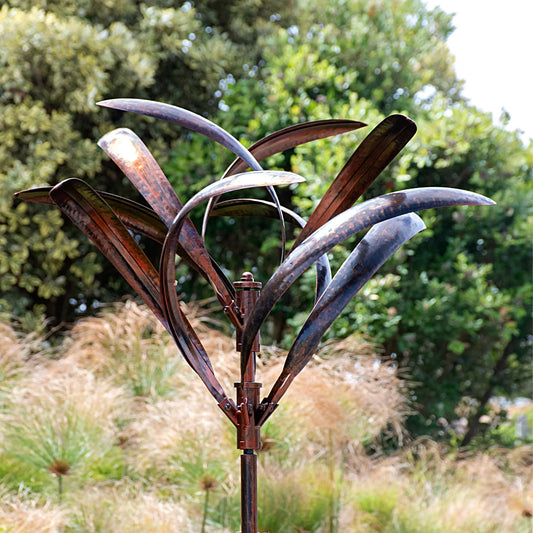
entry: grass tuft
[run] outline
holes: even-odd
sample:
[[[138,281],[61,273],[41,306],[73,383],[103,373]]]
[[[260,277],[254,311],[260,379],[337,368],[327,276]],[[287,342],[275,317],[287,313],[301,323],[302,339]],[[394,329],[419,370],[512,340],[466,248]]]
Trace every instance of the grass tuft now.
[[[184,362],[168,336],[146,308],[128,302],[99,317],[80,321],[50,358],[50,347],[36,336],[20,337],[8,326],[0,326],[0,472],[1,483],[0,530],[17,532],[114,533],[234,532],[240,529],[239,459],[234,430],[192,370]],[[408,411],[404,383],[394,366],[383,361],[373,346],[353,336],[340,342],[327,342],[297,379],[262,432],[263,447],[259,454],[259,518],[261,531],[273,533],[471,533],[530,533],[533,497],[531,448],[526,446],[484,454],[457,457],[446,453],[431,440],[406,441],[402,424]],[[197,331],[226,390],[230,392],[240,367],[232,339],[209,327],[209,312],[189,305],[186,311]],[[257,368],[266,394],[282,368],[286,354],[277,349],[267,349]],[[364,450],[378,449],[382,436],[394,439],[398,451],[390,456],[380,452],[371,457]],[[53,492],[65,488],[62,501]]]

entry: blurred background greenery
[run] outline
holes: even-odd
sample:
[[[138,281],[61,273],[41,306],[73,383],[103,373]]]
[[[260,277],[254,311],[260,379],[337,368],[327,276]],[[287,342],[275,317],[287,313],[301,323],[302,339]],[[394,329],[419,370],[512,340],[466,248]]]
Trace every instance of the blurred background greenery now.
[[[512,398],[531,395],[531,224],[533,143],[525,144],[518,132],[505,129],[505,115],[498,120],[464,100],[446,41],[453,30],[453,17],[418,0],[270,0],[210,0],[185,3],[94,0],[71,1],[11,0],[0,2],[0,315],[27,335],[45,335],[47,343],[76,320],[93,315],[131,291],[96,249],[55,209],[12,201],[13,192],[34,186],[51,185],[71,176],[86,179],[92,186],[141,201],[133,187],[96,145],[98,138],[115,127],[130,127],[143,139],[157,157],[182,201],[219,177],[232,159],[230,154],[207,140],[163,122],[95,107],[97,100],[115,97],[149,98],[181,106],[203,114],[222,126],[248,146],[272,131],[307,120],[344,117],[367,122],[368,128],[291,150],[266,160],[266,167],[296,171],[307,178],[305,185],[279,190],[281,202],[307,218],[360,140],[387,114],[401,111],[416,121],[419,129],[414,139],[367,192],[365,198],[408,187],[447,186],[468,189],[491,197],[499,204],[491,209],[461,208],[422,213],[429,229],[402,248],[348,306],[327,335],[341,340],[356,331],[373,343],[375,359],[397,369],[404,379],[408,407],[402,422],[412,439],[426,434],[453,449],[507,447],[522,443],[505,417]],[[275,222],[211,219],[207,233],[208,249],[234,280],[246,269],[265,283],[279,262],[280,230]],[[312,305],[313,282],[311,273],[280,302],[263,333],[264,342],[286,348]],[[179,290],[196,301],[211,295],[210,288],[185,267],[178,267]],[[106,433],[94,434],[93,422],[82,417],[75,427],[91,429],[96,448],[107,454]],[[330,254],[335,269],[356,243],[351,239]],[[399,448],[398,440],[382,438],[379,444],[367,442],[368,449]],[[163,373],[173,373],[173,364],[159,371],[158,395],[169,389]],[[142,243],[155,259],[159,251],[150,243]],[[135,389],[146,390],[145,376],[140,376]],[[198,227],[203,213],[197,209],[192,215]],[[10,442],[17,442],[21,427]]]

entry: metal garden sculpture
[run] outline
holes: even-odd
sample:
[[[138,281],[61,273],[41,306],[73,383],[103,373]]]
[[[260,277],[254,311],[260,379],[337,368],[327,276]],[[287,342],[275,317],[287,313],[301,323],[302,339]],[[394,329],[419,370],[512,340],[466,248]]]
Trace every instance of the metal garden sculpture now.
[[[100,102],[99,106],[137,113],[169,121],[204,135],[231,150],[238,157],[218,182],[212,183],[182,205],[158,164],[141,140],[129,129],[117,129],[105,135],[98,143],[141,193],[152,209],[115,195],[96,191],[80,179],[69,179],[53,187],[31,189],[17,193],[18,198],[28,201],[55,204],[90,238],[155,314],[171,335],[187,362],[199,376],[237,431],[237,446],[241,451],[241,507],[242,533],[257,533],[257,457],[254,451],[260,449],[260,428],[275,410],[288,387],[310,360],[324,333],[356,293],[400,246],[426,226],[414,211],[456,205],[491,205],[491,200],[475,193],[449,188],[422,188],[390,193],[354,205],[368,187],[414,135],[417,126],[409,119],[397,114],[385,118],[360,144],[338,175],[308,221],[280,205],[273,186],[301,183],[305,179],[293,173],[263,170],[258,162],[274,154],[314,140],[354,130],[366,124],[348,120],[325,120],[300,124],[275,132],[256,143],[248,150],[226,131],[202,117],[181,108],[161,103],[132,99],[116,99]],[[284,220],[302,228],[291,250],[260,293],[261,286],[248,272],[233,285],[207,251],[203,239],[188,217],[190,210],[208,201],[202,234],[209,215],[279,217],[282,223],[283,250],[285,246]],[[211,284],[224,311],[236,330],[237,346],[241,359],[241,374],[235,402],[227,395],[216,377],[207,353],[180,307],[176,290],[175,263],[176,254],[195,269]],[[262,401],[260,397],[261,384],[255,381],[256,356],[259,351],[259,330],[275,304],[302,273],[316,263],[316,295],[313,309],[290,349],[280,376]],[[327,254],[332,247],[358,232],[370,229],[332,279]],[[253,187],[267,187],[273,202],[250,199],[219,201],[220,195]],[[132,233],[146,236],[162,244],[159,272],[139,246]]]

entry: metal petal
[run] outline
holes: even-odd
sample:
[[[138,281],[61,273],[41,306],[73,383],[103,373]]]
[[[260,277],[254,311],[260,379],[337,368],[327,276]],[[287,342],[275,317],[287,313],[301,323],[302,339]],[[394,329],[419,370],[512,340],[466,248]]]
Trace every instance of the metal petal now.
[[[249,198],[239,198],[218,202],[212,211],[211,216],[216,217],[236,217],[257,216],[267,218],[277,219],[278,218],[275,204],[264,200]],[[299,227],[305,226],[305,220],[303,219],[292,210],[282,207],[283,214],[286,221]]]
[[[148,149],[137,135],[132,130],[121,128],[112,131],[101,138],[98,144],[115,162],[169,228],[177,214],[183,206],[162,170]],[[191,221],[186,218],[176,253],[197,270],[212,284],[223,306],[229,305],[234,298],[234,288],[219,267],[214,263],[206,249],[203,241]]]
[[[292,173],[263,171],[259,172],[249,172],[237,175],[222,181],[218,181],[205,188],[188,201],[176,217],[167,235],[161,255],[160,270],[160,284],[163,303],[163,308],[166,318],[170,322],[179,309],[175,288],[175,272],[174,257],[183,224],[191,210],[196,206],[207,200],[212,196],[252,187],[286,184],[304,181],[304,178]],[[233,299],[225,305],[224,310],[234,325],[238,328],[242,328],[242,322],[240,310]]]
[[[161,255],[160,274],[160,284],[163,312],[172,333],[182,351],[194,351],[203,356],[196,362],[202,366],[194,369],[201,375],[204,382],[219,403],[226,399],[225,395],[220,397],[219,385],[213,373],[208,359],[199,340],[190,326],[180,309],[175,287],[175,270],[174,259],[181,229],[189,213],[193,208],[214,195],[259,186],[268,186],[295,183],[305,180],[301,177],[295,174],[284,172],[262,172],[247,172],[210,185],[195,195],[180,211],[176,217],[167,235]],[[233,301],[225,307],[225,311],[241,328],[240,319],[240,310]]]
[[[321,139],[355,130],[366,126],[366,123],[351,120],[341,119],[328,119],[324,120],[312,121],[294,125],[288,127],[277,131],[261,139],[251,146],[249,150],[257,161],[262,161],[271,156],[315,140]],[[245,171],[249,166],[243,160],[239,158],[232,163],[225,172],[223,177],[225,177]]]
[[[234,175],[223,180],[218,181],[208,185],[187,202],[179,214],[180,220],[191,211],[195,207],[215,196],[219,196],[228,193],[251,188],[287,185],[304,182],[305,178],[297,174],[291,172],[277,171],[266,171],[262,170],[242,173]],[[173,225],[177,222],[175,218]]]
[[[258,141],[249,148],[250,153],[260,162],[270,156],[306,143],[331,136],[348,132],[366,126],[364,123],[350,120],[338,119],[330,119],[326,120],[312,121],[291,126],[275,132],[265,137]],[[222,177],[224,178],[246,170],[249,165],[242,159],[238,157],[228,168]],[[214,207],[219,199],[215,197],[208,202],[204,216],[202,227],[202,236],[205,237],[207,222]]]
[[[100,106],[119,110],[132,112],[161,119],[176,124],[203,135],[229,149],[236,155],[245,161],[254,170],[261,170],[262,168],[256,160],[242,144],[224,129],[205,118],[197,114],[182,108],[168,104],[140,99],[121,98],[102,101],[96,104]]]
[[[242,340],[242,368],[245,368],[253,340],[259,329],[275,304],[301,274],[319,257],[336,245],[352,235],[385,220],[411,212],[433,208],[460,205],[494,205],[493,201],[483,196],[467,191],[449,188],[428,187],[411,189],[387,194],[361,203],[343,212],[319,228],[290,254],[264,287],[262,293],[245,325]]]
[[[123,224],[135,233],[143,235],[161,244],[163,243],[168,229],[154,211],[138,203],[123,197],[102,191],[97,191],[98,195],[108,204]],[[48,186],[30,189],[18,192],[14,195],[17,199],[33,203],[37,203],[49,205],[55,205],[49,194],[53,187]]]
[[[159,277],[155,268],[130,234],[103,199],[86,183],[77,179],[71,179],[63,182],[53,188],[50,193],[51,198],[60,208],[94,243],[118,270],[124,278],[141,297],[174,338],[178,347],[189,364],[199,375],[217,401],[223,404],[227,399],[221,386],[214,375],[206,353],[188,321],[179,308],[176,314],[180,329],[175,329],[175,323],[167,321],[162,310],[159,289]]]
[[[159,276],[155,268],[131,235],[106,202],[86,183],[78,179],[69,179],[55,186],[50,192],[50,197],[81,231],[83,231],[117,269],[128,283],[150,308],[163,324],[168,327],[162,311],[159,289]]]
[[[142,140],[131,130],[124,128],[120,128],[107,133],[98,141],[98,145],[117,165],[168,227],[172,224],[173,219],[183,206],[162,170]]]
[[[267,397],[269,403],[277,404],[296,376],[300,373],[310,360],[315,352],[323,335],[354,296],[385,262],[390,257],[406,242],[416,234],[426,228],[421,218],[412,212],[377,224],[371,228],[340,268],[325,292],[314,307],[294,342],[288,354],[283,371]]]
[[[171,301],[171,310],[169,313],[168,301],[169,303],[168,293],[162,291],[162,299],[169,330],[177,345],[187,362],[202,380],[211,394],[216,400],[220,404],[228,402],[227,397],[223,389],[215,375],[207,354],[196,333],[182,311],[181,311],[174,286],[172,286],[174,297]],[[234,423],[236,415],[232,417],[231,413],[225,412]],[[230,401],[227,405],[231,405]]]
[[[212,216],[228,216],[232,217],[251,216],[260,216],[268,218],[277,218],[277,211],[273,203],[257,199],[234,199],[217,203],[212,213]],[[319,298],[331,280],[331,271],[328,258],[325,253],[323,256],[319,257],[316,263],[316,288],[315,301]],[[305,225],[306,221],[290,209],[282,208],[286,220],[291,223],[300,227]]]
[[[51,186],[46,186],[44,187],[37,187],[25,190],[19,191],[13,194],[16,199],[17,199],[32,203],[36,203],[50,205],[56,205],[51,199],[49,195],[52,188]]]
[[[386,118],[363,140],[335,179],[315,210],[310,217],[306,226],[298,236],[292,250],[293,250],[314,231],[338,214],[352,206],[368,187],[379,175],[409,141],[416,132],[416,125],[411,119],[399,114],[394,114]]]

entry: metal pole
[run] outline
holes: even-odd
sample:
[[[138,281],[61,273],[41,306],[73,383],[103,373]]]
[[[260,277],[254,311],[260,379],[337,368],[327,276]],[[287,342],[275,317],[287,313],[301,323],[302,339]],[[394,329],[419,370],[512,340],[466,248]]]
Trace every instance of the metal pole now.
[[[260,435],[260,427],[256,425],[255,414],[260,401],[260,395],[261,383],[255,382],[256,358],[260,348],[258,335],[255,341],[241,382],[235,384],[237,391],[238,420],[237,435],[237,448],[243,450],[241,458],[241,533],[258,533],[257,526],[257,456],[254,451],[261,448]],[[236,302],[240,309],[244,322],[255,304],[260,293],[261,283],[254,281],[251,273],[245,272],[242,276],[240,281],[234,283],[236,294]],[[241,336],[238,331],[237,338],[237,351],[241,352],[242,348]]]

